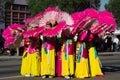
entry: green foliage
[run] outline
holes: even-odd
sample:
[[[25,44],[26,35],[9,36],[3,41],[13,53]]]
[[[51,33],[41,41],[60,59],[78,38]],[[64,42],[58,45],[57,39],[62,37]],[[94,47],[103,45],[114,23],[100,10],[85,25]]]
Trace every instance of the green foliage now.
[[[62,10],[66,11],[70,13],[77,11],[83,10],[88,7],[89,7],[89,0],[86,0],[86,2],[82,0],[70,0],[72,1],[68,0],[27,0],[29,7],[33,16],[38,13],[45,10],[47,7],[53,6],[57,6]]]
[[[38,13],[44,11],[47,7],[52,6],[56,6],[55,2],[56,4],[56,0],[27,0],[28,4],[29,7],[32,14],[32,16],[33,16]]]
[[[106,10],[107,10],[113,13],[114,16],[116,20],[118,26],[120,27],[120,0],[109,0],[109,3],[105,5]]]
[[[70,0],[72,1],[68,0],[61,0],[63,1],[59,0],[58,1],[58,5],[61,10],[66,11],[70,13],[78,11],[81,11],[91,6],[90,5],[89,6],[90,2],[89,0],[83,1],[85,0]]]
[[[27,0],[29,7],[33,16],[38,13],[45,10],[47,7],[56,6],[57,6],[62,10],[67,12],[70,13],[78,11],[81,11],[85,9],[90,7],[90,1],[92,0]],[[99,2],[101,0],[93,0],[95,5],[97,6],[98,9],[99,6],[95,4],[98,4]],[[95,1],[99,1],[97,2]]]

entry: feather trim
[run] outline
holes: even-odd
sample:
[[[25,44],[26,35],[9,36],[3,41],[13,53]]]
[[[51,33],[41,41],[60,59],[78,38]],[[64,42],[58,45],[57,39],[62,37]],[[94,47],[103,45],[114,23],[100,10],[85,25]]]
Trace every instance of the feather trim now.
[[[113,17],[112,19],[111,17],[105,16],[106,17],[102,17],[99,19],[99,23],[100,25],[105,24],[110,27],[112,25],[113,25],[112,29],[109,31],[114,31],[115,30],[117,25]]]
[[[87,17],[88,15],[89,17],[98,19],[99,18],[99,14],[98,11],[92,8],[89,8],[85,10],[84,11]]]
[[[4,39],[8,39],[7,38],[12,36],[11,32],[9,28],[8,28],[4,29],[4,30],[2,34],[2,36]]]
[[[53,37],[57,35],[61,32],[62,32],[62,30],[65,26],[66,25],[65,21],[63,21],[61,22],[53,28],[51,29],[46,30],[41,34],[44,36],[49,37]]]
[[[49,8],[45,9],[45,12],[54,11],[58,11],[59,10],[58,7],[47,7]]]
[[[45,27],[43,25],[42,27],[38,27],[38,28],[34,30],[30,30],[23,32],[24,39],[26,37],[38,37],[40,33],[42,33],[44,31]]]
[[[99,16],[102,17],[106,16],[114,18],[113,14],[111,12],[104,10],[106,11],[103,11],[99,12]]]

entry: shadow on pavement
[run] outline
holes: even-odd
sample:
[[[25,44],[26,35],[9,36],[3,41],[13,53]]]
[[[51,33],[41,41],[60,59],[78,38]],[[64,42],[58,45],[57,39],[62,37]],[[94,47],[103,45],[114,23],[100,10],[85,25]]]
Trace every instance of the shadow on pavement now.
[[[102,72],[119,72],[120,71],[120,67],[112,66],[103,66],[102,70],[104,71]]]

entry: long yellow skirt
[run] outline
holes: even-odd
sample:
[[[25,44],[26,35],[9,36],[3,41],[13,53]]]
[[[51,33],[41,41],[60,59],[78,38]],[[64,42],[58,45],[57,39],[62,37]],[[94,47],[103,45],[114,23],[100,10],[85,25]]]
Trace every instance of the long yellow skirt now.
[[[100,65],[98,56],[95,58],[94,52],[95,54],[94,47],[91,47],[89,50],[89,57],[90,69],[91,77],[94,77],[98,75],[99,76],[103,76],[103,75]]]
[[[65,57],[65,53],[62,53],[62,76],[64,76],[73,75],[74,73],[74,55],[68,55],[68,59],[66,61]]]
[[[44,48],[42,48],[41,59],[41,76],[48,75],[55,76],[55,52],[53,48],[53,50],[49,50],[49,53],[46,54],[44,50]]]
[[[76,62],[76,66],[75,75],[76,78],[84,78],[89,77],[89,72],[88,63],[88,59],[82,58],[81,58],[80,62]]]
[[[23,54],[21,68],[21,75],[25,76],[27,74],[34,76],[40,76],[41,71],[40,73],[41,70],[40,69],[40,55],[36,52],[31,54],[27,53],[27,52],[26,50]]]
[[[84,78],[89,77],[89,71],[88,62],[88,58],[85,58],[81,57],[80,62],[76,61],[75,75],[76,78]],[[83,44],[81,43],[82,44],[78,43],[77,42],[76,49],[76,53],[77,53],[78,53],[78,49],[79,51],[81,45]],[[78,55],[78,54],[75,54],[77,55]],[[81,54],[81,56],[82,56],[82,55]]]

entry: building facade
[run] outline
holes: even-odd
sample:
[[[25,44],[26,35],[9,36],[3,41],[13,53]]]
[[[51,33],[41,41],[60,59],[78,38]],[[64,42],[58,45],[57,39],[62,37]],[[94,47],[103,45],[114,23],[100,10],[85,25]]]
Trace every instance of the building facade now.
[[[5,27],[5,3],[9,0],[0,0],[0,36],[2,32]]]
[[[9,2],[5,4],[5,27],[7,27],[9,25],[16,23],[24,24],[23,20],[24,22],[24,18],[25,19],[31,16],[29,8],[28,8],[26,0],[14,0],[13,2]]]
[[[0,0],[0,36],[4,28],[8,26],[9,25],[14,24],[12,23],[17,23],[24,24],[23,20],[31,16],[31,15],[30,11],[28,7],[27,0]]]

